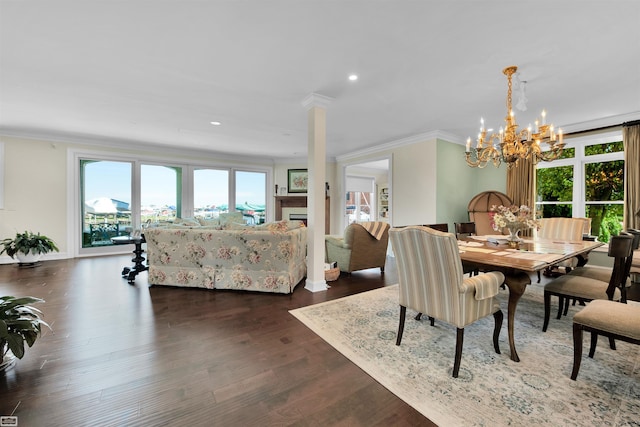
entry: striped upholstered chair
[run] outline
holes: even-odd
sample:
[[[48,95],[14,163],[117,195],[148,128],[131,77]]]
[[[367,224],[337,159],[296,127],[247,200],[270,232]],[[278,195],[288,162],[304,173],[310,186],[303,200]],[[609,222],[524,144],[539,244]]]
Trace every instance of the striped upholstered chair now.
[[[583,240],[583,234],[589,234],[591,218],[575,218],[553,217],[551,218],[544,218],[540,219],[540,230],[534,230],[534,236],[544,239],[550,239],[564,242],[579,241]],[[564,261],[553,267],[564,267],[567,272],[579,265],[577,257]],[[545,271],[545,275],[551,275],[551,267]],[[538,282],[540,282],[540,273],[538,270]]]
[[[480,319],[493,314],[495,322],[493,342],[496,353],[500,353],[498,339],[503,319],[503,315],[496,297],[499,287],[504,281],[504,275],[499,272],[492,272],[464,278],[458,246],[454,234],[441,232],[426,227],[411,226],[404,228],[392,228],[389,233],[396,261],[399,281],[399,295],[400,315],[398,332],[396,345],[400,345],[402,337],[407,308],[418,312],[417,320],[422,312],[428,316],[432,325],[435,318],[457,327],[457,334],[454,364],[452,375],[458,378],[463,344],[464,328]]]

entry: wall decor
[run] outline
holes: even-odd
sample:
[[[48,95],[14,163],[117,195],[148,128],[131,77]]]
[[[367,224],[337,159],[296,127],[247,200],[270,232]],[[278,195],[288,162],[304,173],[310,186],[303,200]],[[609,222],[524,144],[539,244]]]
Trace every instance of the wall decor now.
[[[308,169],[288,169],[288,193],[307,193],[308,187]]]

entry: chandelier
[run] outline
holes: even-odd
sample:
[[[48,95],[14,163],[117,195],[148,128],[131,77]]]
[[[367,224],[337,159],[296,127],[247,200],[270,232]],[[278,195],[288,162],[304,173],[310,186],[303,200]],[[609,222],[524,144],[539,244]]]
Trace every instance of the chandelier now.
[[[467,164],[472,167],[484,168],[490,160],[497,167],[504,161],[509,169],[516,165],[520,159],[531,159],[534,165],[541,161],[551,161],[557,159],[562,153],[564,146],[561,128],[556,135],[553,125],[546,124],[546,112],[542,110],[541,119],[537,119],[533,128],[530,124],[527,129],[518,130],[518,126],[512,108],[512,76],[517,70],[517,66],[509,66],[502,71],[508,78],[507,113],[505,120],[505,127],[487,137],[487,130],[484,126],[484,120],[482,119],[476,147],[471,148],[471,138],[467,138],[465,155]],[[549,146],[547,150],[542,150],[541,143],[545,143]]]

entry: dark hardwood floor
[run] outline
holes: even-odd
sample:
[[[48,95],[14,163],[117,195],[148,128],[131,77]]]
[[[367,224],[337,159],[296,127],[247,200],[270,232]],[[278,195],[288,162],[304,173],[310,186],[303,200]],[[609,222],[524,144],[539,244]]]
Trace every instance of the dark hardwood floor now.
[[[20,268],[15,265],[0,265],[0,295],[31,295],[47,300],[40,307],[51,326],[12,370],[0,375],[0,415],[17,415],[20,426],[151,426],[155,425],[216,426],[294,425],[305,426],[419,426],[435,425],[376,382],[289,314],[289,310],[396,283],[395,263],[389,261],[383,277],[377,268],[342,276],[326,292],[310,293],[301,283],[291,295],[158,287],[148,287],[147,273],[140,273],[133,287],[120,277],[122,267],[130,264],[130,255],[44,262],[37,268]],[[629,296],[639,300],[640,286],[634,285]]]
[[[192,426],[289,425],[312,426],[343,425],[348,426],[433,425],[419,413],[380,385],[289,314],[288,310],[396,283],[393,264],[382,277],[378,268],[342,276],[326,292],[310,293],[301,283],[291,295],[158,287],[148,287],[147,273],[139,274],[133,287],[119,276],[123,266],[130,265],[130,255],[44,262],[37,268],[20,268],[15,265],[0,265],[0,295],[30,295],[42,298],[47,302],[39,305],[51,327],[9,372],[0,375],[0,415],[17,415],[20,426],[125,426],[177,425]]]

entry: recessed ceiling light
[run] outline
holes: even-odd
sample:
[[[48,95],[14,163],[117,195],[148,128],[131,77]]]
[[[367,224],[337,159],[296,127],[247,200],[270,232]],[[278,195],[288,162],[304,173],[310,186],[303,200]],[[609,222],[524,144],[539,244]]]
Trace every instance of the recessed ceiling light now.
[[[221,122],[217,121],[211,121],[210,123],[215,126],[217,126],[221,125]]]
[[[350,74],[348,78],[350,81],[354,81],[358,80],[358,75],[354,74]]]

